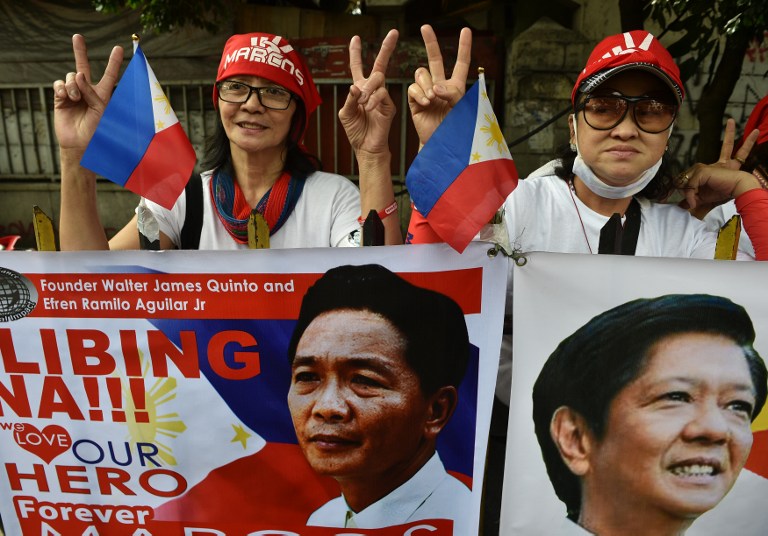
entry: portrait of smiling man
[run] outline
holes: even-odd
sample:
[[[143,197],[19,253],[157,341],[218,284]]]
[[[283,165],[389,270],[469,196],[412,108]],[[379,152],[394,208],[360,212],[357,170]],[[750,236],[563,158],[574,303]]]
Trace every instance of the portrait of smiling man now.
[[[545,363],[533,388],[533,421],[547,472],[558,497],[566,505],[569,522],[564,523],[562,534],[680,536],[698,517],[715,507],[730,491],[747,460],[753,441],[751,424],[766,402],[766,365],[754,348],[755,330],[746,309],[723,297],[701,294],[678,294],[631,301],[598,315],[561,342]]]
[[[342,493],[315,511],[306,522],[310,526],[378,528],[429,519],[446,519],[454,521],[454,534],[470,534],[470,488],[447,472],[435,448],[438,436],[450,419],[458,403],[458,388],[465,373],[469,357],[469,344],[466,324],[460,307],[446,295],[412,285],[380,265],[344,266],[330,270],[311,287],[304,298],[288,352],[292,373],[288,404],[298,441],[308,463],[319,474],[335,478]]]

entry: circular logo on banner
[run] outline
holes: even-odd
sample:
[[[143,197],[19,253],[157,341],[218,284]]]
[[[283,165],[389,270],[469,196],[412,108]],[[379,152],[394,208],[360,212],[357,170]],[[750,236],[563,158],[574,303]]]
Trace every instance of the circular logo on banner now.
[[[35,288],[27,278],[16,272],[4,268],[0,268],[0,322],[14,321],[27,316],[36,306],[37,292]]]

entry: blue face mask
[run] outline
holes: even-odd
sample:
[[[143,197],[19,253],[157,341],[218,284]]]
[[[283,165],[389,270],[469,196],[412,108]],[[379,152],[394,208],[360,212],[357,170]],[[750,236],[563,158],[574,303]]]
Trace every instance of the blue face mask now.
[[[644,189],[656,175],[661,166],[662,162],[661,158],[649,169],[645,171],[633,183],[623,186],[614,186],[604,183],[583,160],[578,146],[577,123],[576,117],[572,115],[572,121],[574,132],[575,148],[577,155],[573,165],[573,173],[595,194],[608,199],[622,199],[630,197],[638,193]],[[673,126],[669,127],[669,136],[671,136]]]

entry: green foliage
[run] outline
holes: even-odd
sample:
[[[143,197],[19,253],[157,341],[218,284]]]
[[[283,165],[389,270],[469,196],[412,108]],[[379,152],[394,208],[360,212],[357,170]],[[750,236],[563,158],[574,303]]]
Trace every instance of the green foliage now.
[[[118,13],[128,11],[139,11],[140,21],[144,31],[152,31],[156,33],[165,33],[184,26],[192,26],[215,33],[222,29],[226,21],[231,21],[234,16],[236,5],[248,0],[90,0],[97,13]],[[332,12],[360,13],[361,0],[319,0],[319,9]],[[266,5],[294,5],[303,6],[305,2],[294,2],[290,0],[250,0],[251,3],[262,3]]]
[[[140,22],[145,31],[153,31],[157,33],[166,33],[183,26],[189,25],[215,33],[226,19],[231,16],[231,2],[224,0],[92,0],[93,5],[97,12],[110,13],[117,13],[129,10],[140,11]]]
[[[665,28],[664,33],[668,32],[683,33],[678,39],[667,48],[675,58],[688,57],[679,63],[683,79],[688,79],[699,69],[708,72],[711,77],[720,58],[721,38],[736,34],[741,34],[762,39],[763,31],[768,29],[768,0],[647,0],[645,8],[646,16]],[[711,57],[711,64],[705,69],[701,64],[707,57]]]

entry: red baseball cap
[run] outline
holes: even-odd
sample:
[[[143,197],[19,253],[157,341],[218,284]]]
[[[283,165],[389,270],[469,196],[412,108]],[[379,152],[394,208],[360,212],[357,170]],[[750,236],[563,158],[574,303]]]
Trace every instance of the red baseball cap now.
[[[321,98],[303,58],[284,37],[266,33],[233,34],[225,44],[216,79],[217,82],[239,75],[256,76],[269,80],[284,87],[296,95],[305,106],[307,124],[312,113],[322,102]],[[214,84],[213,93],[214,106],[218,109],[218,90]]]
[[[607,37],[596,46],[590,55],[585,67],[578,77],[574,86],[571,99],[574,107],[579,93],[588,93],[611,77],[626,70],[635,69],[645,70],[654,74],[667,83],[675,95],[679,105],[685,96],[679,69],[671,55],[651,33],[643,30],[636,30]]]

